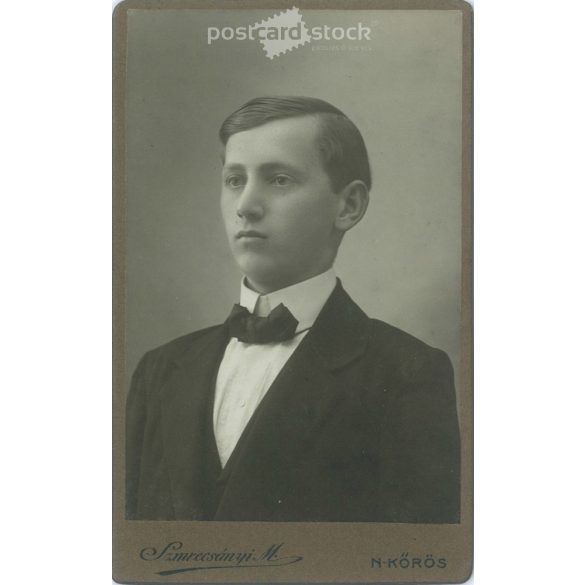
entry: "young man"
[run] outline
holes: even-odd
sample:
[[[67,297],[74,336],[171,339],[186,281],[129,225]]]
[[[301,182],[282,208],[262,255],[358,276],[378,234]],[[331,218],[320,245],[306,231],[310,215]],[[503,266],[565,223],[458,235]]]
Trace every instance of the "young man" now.
[[[230,247],[243,275],[239,303],[224,324],[190,334],[145,354],[134,375],[127,405],[127,517],[131,519],[277,521],[357,521],[451,523],[459,521],[459,441],[452,368],[446,354],[389,325],[367,317],[349,297],[331,268],[344,234],[361,220],[367,208],[371,179],[366,147],[357,128],[341,111],[319,99],[295,97],[268,97],[251,100],[227,118],[219,131],[224,148],[221,207]]]

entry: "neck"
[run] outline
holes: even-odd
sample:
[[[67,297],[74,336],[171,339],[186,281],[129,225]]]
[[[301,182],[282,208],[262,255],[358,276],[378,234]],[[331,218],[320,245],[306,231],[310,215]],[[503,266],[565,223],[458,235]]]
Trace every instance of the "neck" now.
[[[321,270],[305,277],[293,279],[281,279],[272,281],[264,280],[256,280],[245,274],[245,285],[250,289],[262,295],[268,294],[300,283],[322,274],[331,268],[331,265]]]

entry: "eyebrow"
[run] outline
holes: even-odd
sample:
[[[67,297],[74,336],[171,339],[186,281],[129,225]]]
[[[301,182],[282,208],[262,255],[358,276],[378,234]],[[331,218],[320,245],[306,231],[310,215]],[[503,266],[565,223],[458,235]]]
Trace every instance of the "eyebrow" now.
[[[270,173],[279,170],[283,170],[288,171],[295,174],[304,174],[301,169],[293,165],[287,163],[276,161],[269,161],[271,162],[262,163],[259,167],[260,172]],[[245,165],[238,163],[232,163],[224,166],[223,171],[245,171],[246,169]]]

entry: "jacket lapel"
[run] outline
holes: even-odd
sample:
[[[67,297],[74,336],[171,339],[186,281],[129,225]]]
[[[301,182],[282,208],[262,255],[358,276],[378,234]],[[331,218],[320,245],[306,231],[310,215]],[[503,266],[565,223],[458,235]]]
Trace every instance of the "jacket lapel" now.
[[[176,519],[195,519],[202,516],[204,512],[205,479],[202,471],[205,467],[205,459],[209,454],[210,445],[206,445],[206,427],[208,423],[209,401],[213,399],[213,387],[218,365],[223,355],[228,339],[227,327],[221,326],[198,338],[179,357],[174,360],[173,369],[163,389],[161,400],[163,440],[165,457],[169,471],[174,511]]]
[[[341,378],[334,375],[336,371],[362,356],[366,348],[369,331],[369,319],[349,297],[339,282],[310,331],[278,375],[244,432],[235,450],[222,500],[215,516],[215,520],[228,519],[265,518],[277,509],[283,494],[287,491],[288,477],[323,426],[323,422],[339,402],[344,386]]]

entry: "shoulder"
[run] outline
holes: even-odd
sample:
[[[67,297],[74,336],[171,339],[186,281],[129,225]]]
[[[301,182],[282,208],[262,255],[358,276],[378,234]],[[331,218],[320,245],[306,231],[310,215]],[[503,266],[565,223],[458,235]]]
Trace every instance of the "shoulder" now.
[[[171,340],[146,352],[143,356],[137,368],[137,371],[144,369],[159,369],[164,366],[182,358],[200,347],[204,347],[209,339],[221,333],[223,325],[216,325],[195,331]]]
[[[329,328],[333,330],[335,335],[328,333],[328,341],[335,345],[335,339],[340,338],[351,339],[352,346],[363,341],[365,345],[366,366],[371,372],[383,376],[387,381],[396,380],[418,384],[423,381],[443,379],[448,380],[452,378],[452,366],[446,352],[433,347],[414,336],[392,325],[377,319],[371,318],[350,298],[339,282],[331,298],[328,317],[326,321]]]
[[[175,355],[179,355],[191,348],[193,346],[205,341],[210,336],[214,335],[222,329],[222,325],[216,325],[183,335],[165,343],[149,351],[149,353],[154,354]]]
[[[412,335],[392,325],[376,319],[370,319],[371,331],[369,351],[375,360],[398,374],[404,379],[414,381],[420,381],[425,378],[448,377],[452,375],[452,368],[450,360],[445,352],[433,347]]]

